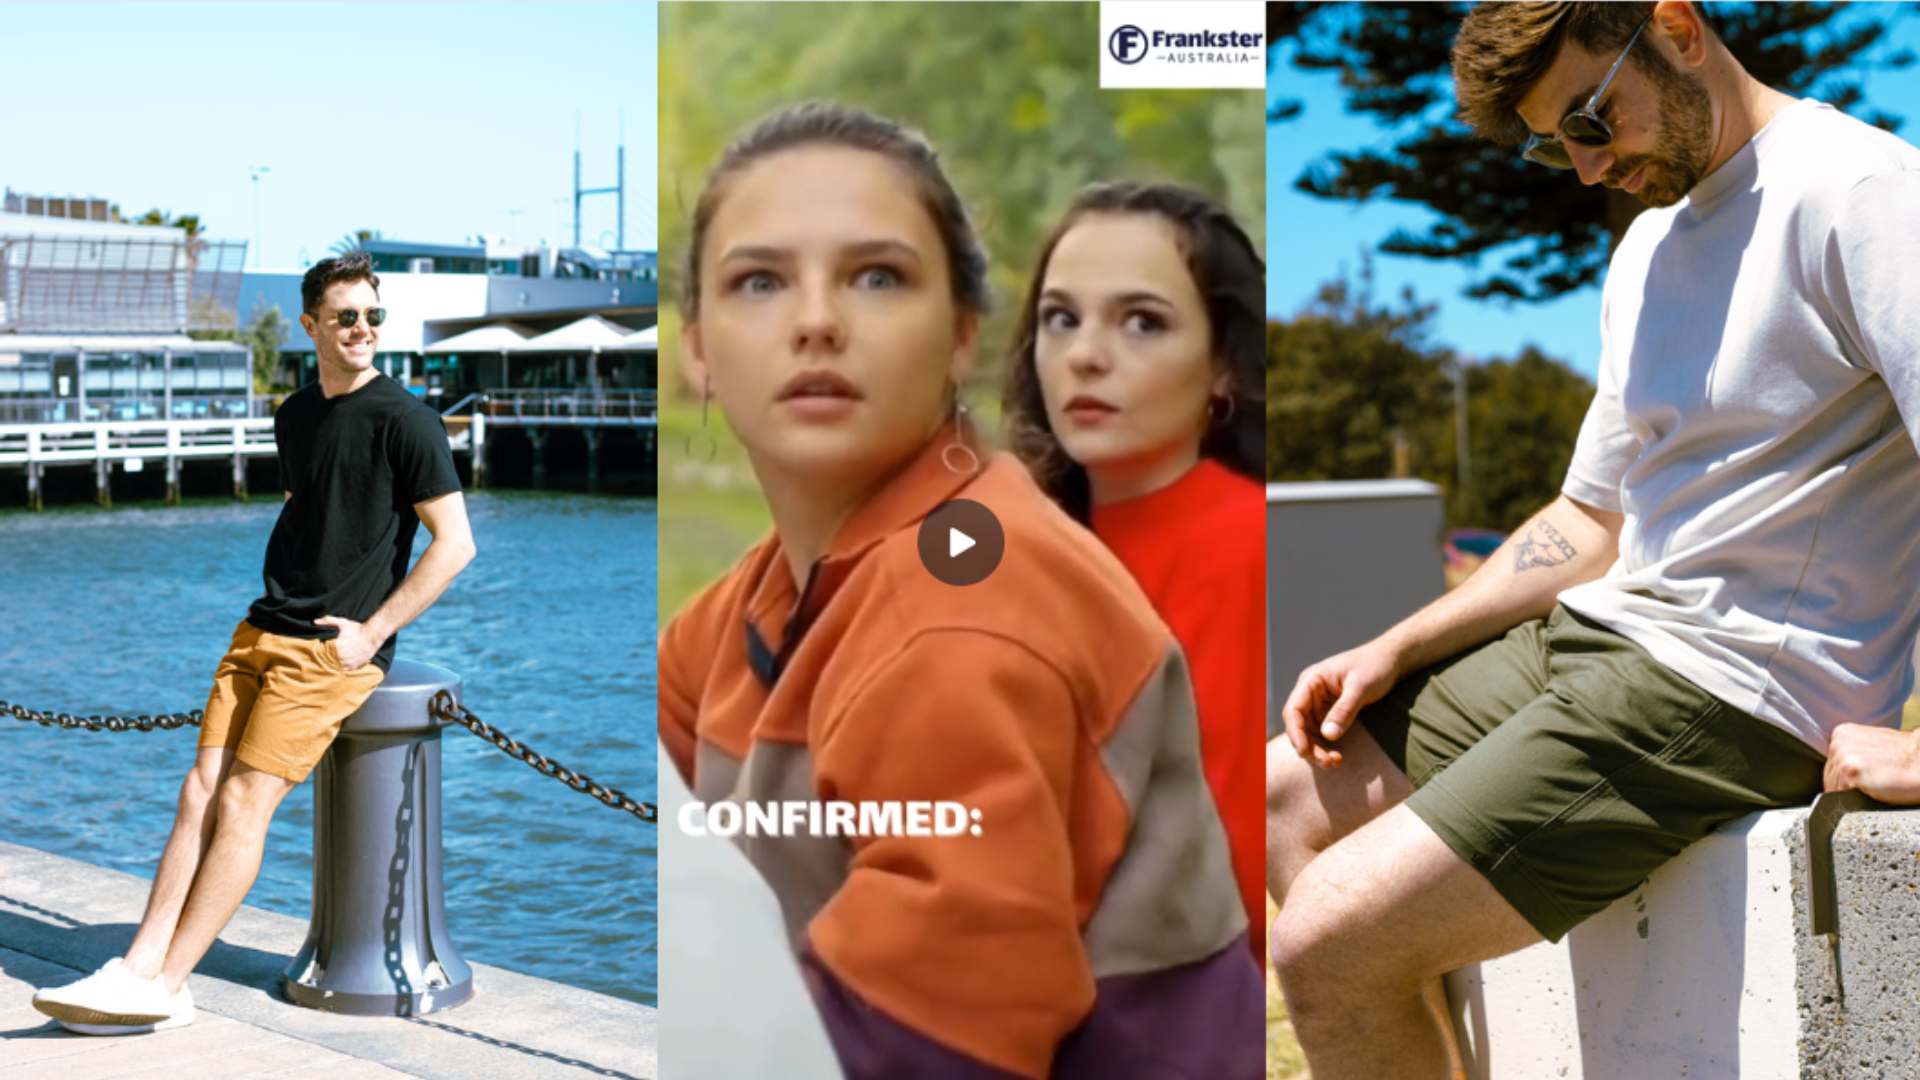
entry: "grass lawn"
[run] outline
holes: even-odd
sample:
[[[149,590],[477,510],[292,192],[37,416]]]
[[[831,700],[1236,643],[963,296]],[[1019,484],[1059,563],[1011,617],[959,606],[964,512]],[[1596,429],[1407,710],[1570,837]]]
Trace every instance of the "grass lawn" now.
[[[1304,1057],[1295,1038],[1292,1024],[1288,1018],[1285,1005],[1269,964],[1266,970],[1266,1048],[1267,1080],[1310,1080]],[[1270,926],[1278,911],[1269,897],[1267,903],[1267,918]]]

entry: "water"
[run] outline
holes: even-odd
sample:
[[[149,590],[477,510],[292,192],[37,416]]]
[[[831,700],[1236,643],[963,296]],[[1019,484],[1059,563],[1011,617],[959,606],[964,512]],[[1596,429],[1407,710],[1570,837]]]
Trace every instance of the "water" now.
[[[479,556],[431,609],[400,635],[399,656],[443,665],[465,677],[465,702],[476,714],[532,748],[641,801],[655,801],[656,522],[652,500],[488,491],[467,496]],[[280,502],[258,499],[246,505],[217,500],[175,507],[0,512],[0,698],[39,709],[87,714],[175,712],[204,707],[211,675],[238,619],[261,589],[261,560]],[[451,933],[466,958],[648,1004],[657,1002],[656,829],[548,778],[461,729],[443,735],[444,884]],[[0,717],[0,838],[152,879],[171,825],[180,781],[194,759],[198,728],[117,734],[59,730]],[[305,920],[311,914],[312,778],[288,795],[270,828],[262,870],[246,903]]]

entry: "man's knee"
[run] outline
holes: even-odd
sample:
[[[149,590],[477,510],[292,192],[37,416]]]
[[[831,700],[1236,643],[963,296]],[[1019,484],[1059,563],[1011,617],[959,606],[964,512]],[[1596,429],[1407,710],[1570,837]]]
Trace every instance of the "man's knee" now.
[[[182,807],[198,812],[204,812],[212,805],[226,778],[228,770],[227,763],[214,755],[203,754],[189,770],[182,782],[180,799]]]
[[[232,770],[219,785],[217,797],[219,814],[224,825],[227,821],[239,823],[268,818],[291,785],[280,776],[243,766]]]
[[[1323,801],[1322,785],[1341,781],[1344,777],[1319,777],[1313,764],[1298,756],[1283,736],[1269,742],[1266,753],[1266,849],[1269,881],[1276,901],[1283,901],[1286,882],[1308,859],[1334,842],[1331,818]]]
[[[1333,955],[1340,937],[1338,896],[1326,895],[1311,861],[1296,877],[1269,931],[1269,948],[1276,976],[1291,994],[1296,987],[1324,986],[1329,980],[1338,978],[1337,958]]]
[[[1297,875],[1269,932],[1269,950],[1275,974],[1284,990],[1296,1023],[1312,1024],[1316,1019],[1359,1007],[1386,982],[1404,981],[1417,986],[1417,973],[1393,971],[1392,958],[1380,955],[1383,943],[1380,932],[1354,913],[1343,888],[1316,858]]]
[[[1266,806],[1269,817],[1284,813],[1288,805],[1297,794],[1306,770],[1312,767],[1295,752],[1284,733],[1266,743],[1265,760]]]

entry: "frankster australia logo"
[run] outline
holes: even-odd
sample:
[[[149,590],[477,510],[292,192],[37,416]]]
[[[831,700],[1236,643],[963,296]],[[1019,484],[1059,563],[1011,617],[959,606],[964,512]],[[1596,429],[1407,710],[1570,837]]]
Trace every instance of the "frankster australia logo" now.
[[[1133,25],[1122,25],[1113,30],[1109,37],[1108,44],[1109,53],[1118,62],[1129,65],[1139,63],[1148,54],[1148,35],[1138,27]]]

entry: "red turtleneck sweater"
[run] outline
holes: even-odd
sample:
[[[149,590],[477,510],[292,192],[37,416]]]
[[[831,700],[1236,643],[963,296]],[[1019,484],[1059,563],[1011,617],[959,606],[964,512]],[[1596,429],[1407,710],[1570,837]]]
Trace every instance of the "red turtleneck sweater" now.
[[[1136,579],[1185,652],[1196,694],[1205,773],[1228,837],[1237,886],[1247,913],[1250,940],[1258,963],[1265,963],[1264,796],[1265,683],[1265,530],[1263,485],[1205,458],[1173,484],[1140,497],[1092,507],[1092,527]]]

